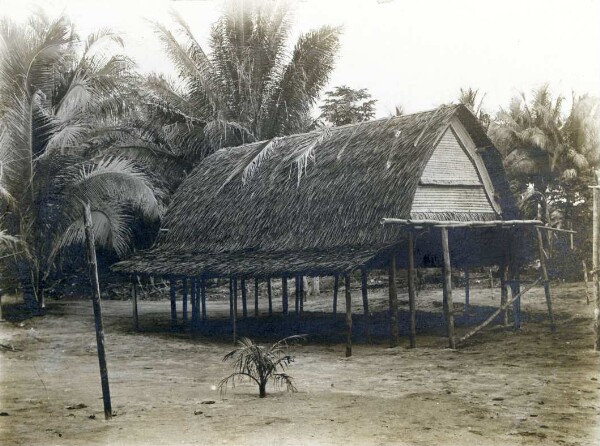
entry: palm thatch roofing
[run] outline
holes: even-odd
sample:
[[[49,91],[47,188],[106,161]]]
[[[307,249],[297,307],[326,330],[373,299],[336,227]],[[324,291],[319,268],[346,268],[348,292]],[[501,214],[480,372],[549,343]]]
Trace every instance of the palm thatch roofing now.
[[[219,277],[263,277],[285,275],[323,275],[347,272],[359,267],[377,267],[404,241],[405,235],[398,226],[379,224],[383,217],[410,218],[411,207],[422,174],[438,142],[451,123],[459,120],[476,146],[492,185],[497,212],[485,214],[447,212],[433,213],[430,218],[464,221],[517,218],[517,211],[506,180],[500,156],[473,114],[463,105],[452,105],[425,112],[350,125],[314,132],[289,136],[220,150],[199,164],[177,190],[164,220],[161,234],[153,247],[115,265],[117,271],[142,274]],[[463,237],[461,251],[456,253],[474,264],[494,261],[482,259],[492,251],[484,242],[494,235],[488,230],[473,236],[457,233],[457,243]],[[438,252],[421,243],[417,264],[437,264]]]

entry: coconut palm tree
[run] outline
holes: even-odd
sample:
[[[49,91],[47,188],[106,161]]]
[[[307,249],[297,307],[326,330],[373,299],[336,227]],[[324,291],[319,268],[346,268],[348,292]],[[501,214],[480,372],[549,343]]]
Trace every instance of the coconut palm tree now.
[[[98,136],[115,128],[128,103],[128,92],[132,91],[131,61],[122,55],[114,54],[110,45],[123,46],[120,37],[109,30],[102,30],[81,41],[75,33],[73,26],[64,16],[52,21],[41,13],[35,13],[24,26],[5,18],[0,23],[0,173],[1,209],[6,230],[28,247],[29,257],[21,256],[16,263],[27,303],[43,305],[43,283],[60,248],[81,240],[83,236],[82,203],[90,202],[92,209],[96,239],[121,254],[127,251],[130,232],[129,225],[135,211],[152,220],[159,216],[159,202],[152,180],[133,162],[121,157],[97,158],[85,156]]]
[[[247,0],[227,2],[222,16],[213,26],[210,37],[210,51],[206,52],[196,39],[187,23],[173,12],[175,27],[173,31],[158,22],[153,25],[169,57],[177,69],[176,82],[155,75],[148,79],[145,100],[153,118],[161,121],[173,140],[178,141],[180,147],[185,147],[189,159],[201,157],[223,147],[305,131],[315,123],[309,115],[333,68],[334,59],[339,46],[340,29],[327,26],[300,35],[288,58],[287,41],[291,31],[291,14],[283,2],[263,2]]]
[[[234,386],[236,381],[248,380],[255,383],[259,388],[259,398],[266,398],[266,387],[269,381],[273,381],[275,386],[285,385],[287,390],[295,392],[296,388],[293,382],[293,378],[285,372],[294,360],[290,354],[290,348],[296,343],[305,339],[307,335],[294,335],[283,339],[268,347],[258,345],[248,338],[240,339],[236,348],[224,356],[223,361],[233,360],[234,372],[221,380],[218,387],[223,394],[226,390],[227,386],[230,382]]]

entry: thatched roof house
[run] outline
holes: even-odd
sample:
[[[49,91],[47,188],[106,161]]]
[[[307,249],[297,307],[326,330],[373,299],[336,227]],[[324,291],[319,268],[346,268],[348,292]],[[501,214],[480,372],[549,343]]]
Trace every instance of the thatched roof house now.
[[[404,116],[388,118],[220,150],[197,166],[176,192],[163,224],[163,231],[153,248],[117,265],[117,270],[144,274],[216,277],[263,277],[300,274],[319,275],[342,273],[361,267],[371,268],[383,265],[392,250],[404,243],[405,237],[398,226],[383,226],[380,222],[383,217],[463,221],[480,221],[516,218],[516,209],[505,178],[500,157],[477,120],[465,106],[456,105]],[[465,235],[456,230],[453,257],[456,264],[497,264],[501,251],[495,249],[489,232]],[[438,240],[428,244],[426,235],[416,246],[416,265],[442,266]],[[481,236],[487,241],[482,248]]]

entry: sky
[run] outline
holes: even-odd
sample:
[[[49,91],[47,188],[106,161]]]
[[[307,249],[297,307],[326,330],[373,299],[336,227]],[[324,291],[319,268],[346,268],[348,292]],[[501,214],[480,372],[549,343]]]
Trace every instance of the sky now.
[[[600,0],[508,0],[498,1],[464,0],[291,0],[295,18],[293,36],[324,25],[341,25],[343,29],[340,52],[327,89],[340,85],[367,89],[377,101],[377,118],[389,115],[398,104],[407,112],[426,110],[444,103],[455,102],[461,87],[473,87],[486,94],[483,107],[491,113],[508,104],[511,97],[523,92],[527,95],[544,83],[549,83],[553,93],[565,96],[568,104],[573,91],[578,94],[588,93],[600,97]],[[80,34],[85,35],[103,26],[124,32],[127,53],[135,59],[141,71],[174,72],[148,22],[153,20],[170,25],[169,9],[175,9],[184,17],[201,43],[206,42],[210,26],[220,15],[223,0],[45,0],[0,0],[0,15],[22,20],[39,5],[51,15],[65,13],[76,23]]]

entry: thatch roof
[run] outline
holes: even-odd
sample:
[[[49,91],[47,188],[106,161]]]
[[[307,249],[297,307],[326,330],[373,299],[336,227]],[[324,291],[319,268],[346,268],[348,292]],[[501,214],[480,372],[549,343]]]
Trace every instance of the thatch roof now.
[[[347,271],[374,261],[404,238],[399,227],[380,225],[381,217],[409,218],[412,202],[423,171],[438,141],[452,119],[459,119],[478,148],[484,148],[481,154],[503,214],[492,218],[515,218],[516,210],[505,178],[500,156],[473,115],[465,106],[443,106],[435,110],[297,135],[220,150],[197,166],[176,192],[163,224],[163,231],[153,248],[115,266],[119,271],[152,274],[223,276],[265,276],[285,274],[327,274]],[[454,220],[475,220],[491,218],[487,215],[447,213],[436,218]]]

